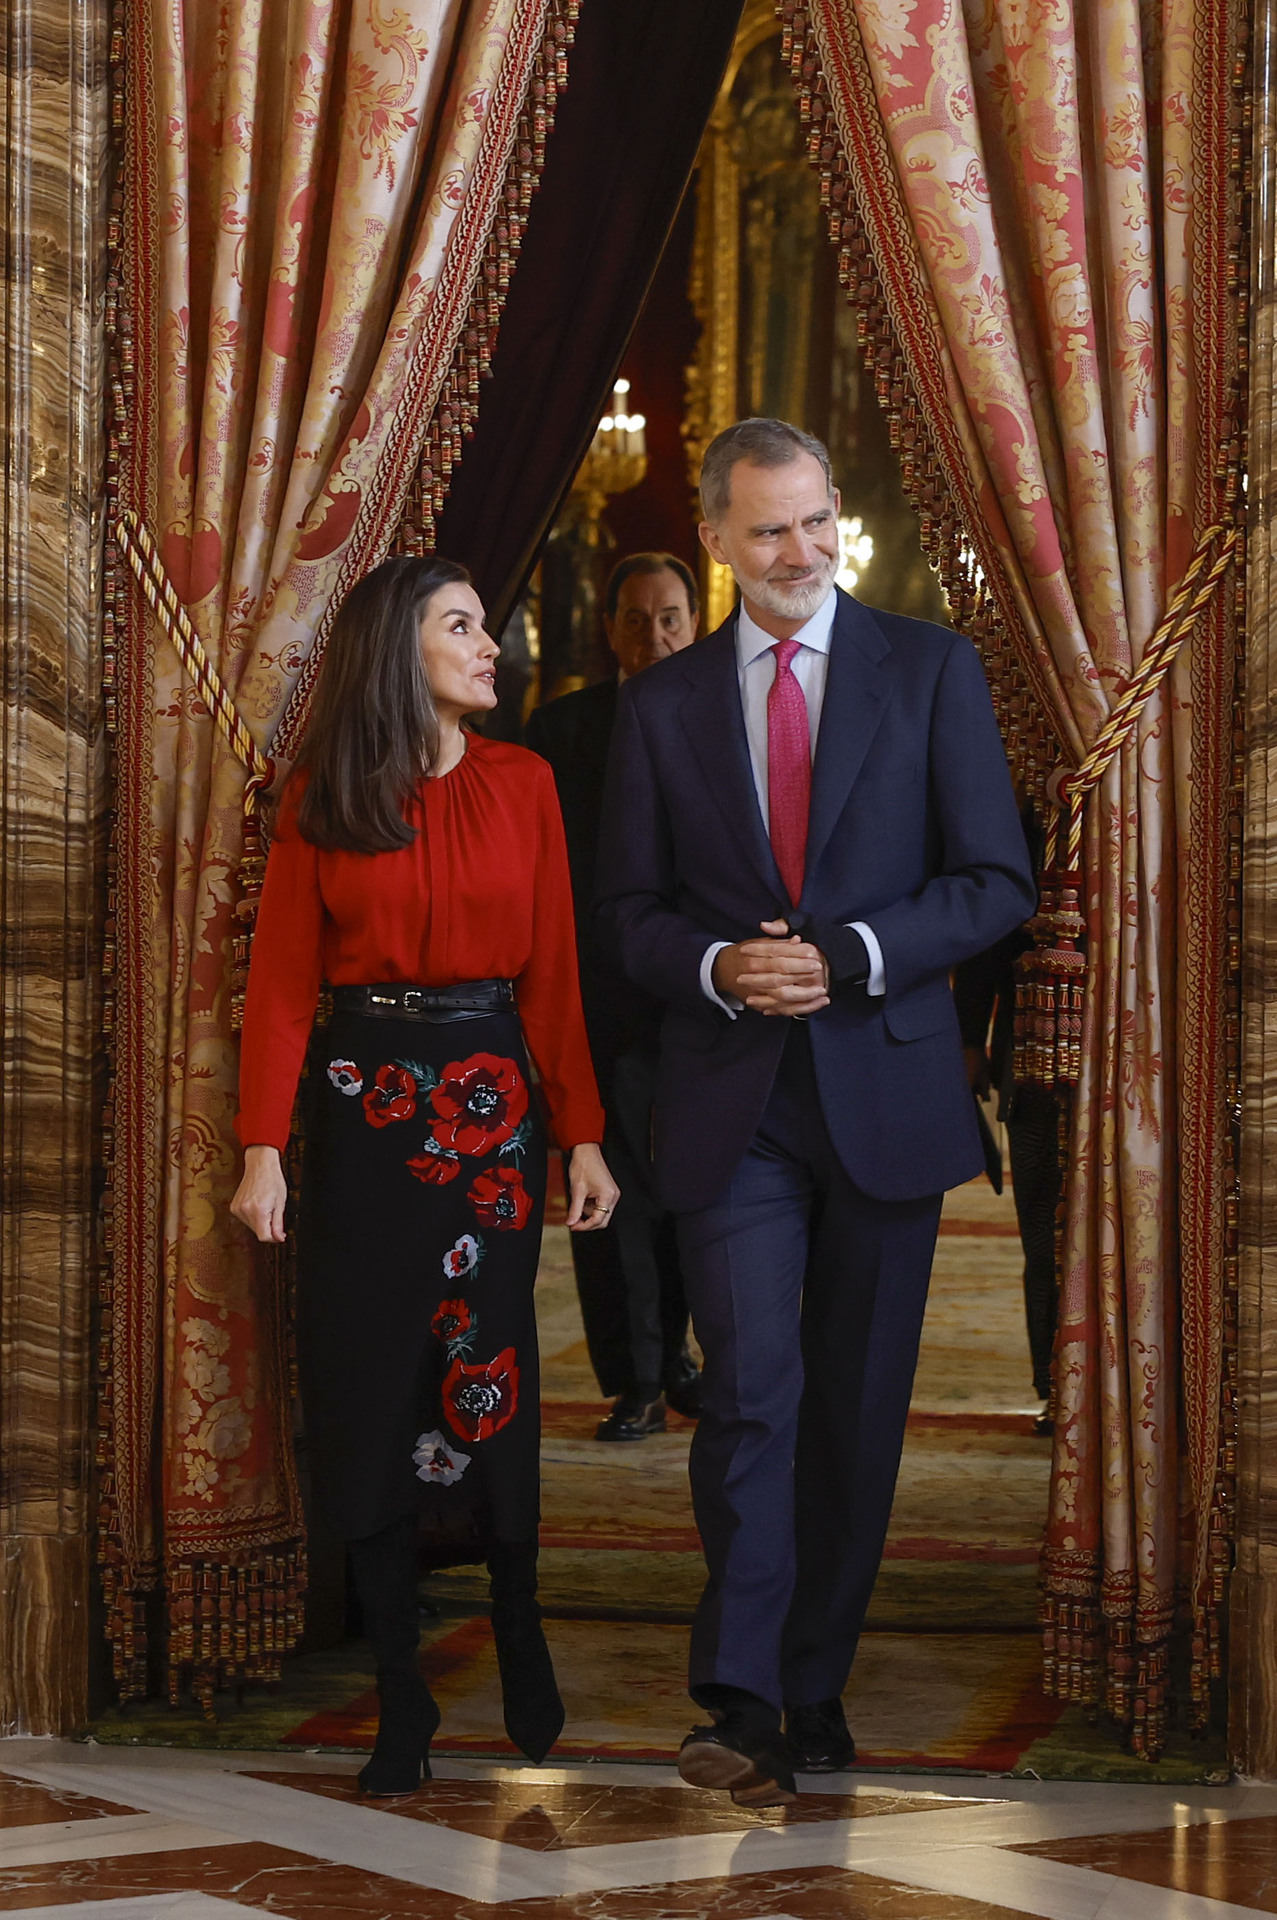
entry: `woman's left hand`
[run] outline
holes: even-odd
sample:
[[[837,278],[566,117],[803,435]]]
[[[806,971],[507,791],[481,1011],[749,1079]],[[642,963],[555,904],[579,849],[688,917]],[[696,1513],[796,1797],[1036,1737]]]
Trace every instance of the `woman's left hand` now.
[[[573,1231],[590,1231],[608,1226],[620,1195],[619,1190],[608,1169],[598,1144],[588,1143],[576,1146],[572,1151],[568,1169],[569,1209],[566,1226]]]

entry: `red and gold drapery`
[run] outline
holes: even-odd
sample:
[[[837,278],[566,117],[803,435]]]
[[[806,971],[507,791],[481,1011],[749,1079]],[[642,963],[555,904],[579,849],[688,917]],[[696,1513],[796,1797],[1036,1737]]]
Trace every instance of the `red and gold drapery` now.
[[[942,567],[957,616],[984,644],[1013,762],[1039,800],[1051,765],[1080,765],[1131,680],[1200,539],[1238,520],[1238,385],[1245,315],[1239,194],[1243,10],[1228,0],[1106,0],[1104,7],[1032,0],[813,0],[779,7],[847,280],[931,551]],[[1107,1704],[1153,1754],[1163,1742],[1166,1649],[1177,1592],[1193,1599],[1198,1625],[1196,1692],[1200,1718],[1227,1555],[1230,1454],[1229,1294],[1235,1261],[1230,1219],[1229,832],[1236,791],[1231,709],[1236,603],[1218,591],[1087,805],[1083,850],[1087,974],[1079,1081],[1073,1101],[1056,1362],[1056,1443],[1044,1572],[1048,1684],[1067,1697],[1096,1701],[1107,1649]]]
[[[126,0],[113,44],[122,148],[107,306],[112,355],[111,520],[147,529],[214,671],[265,752],[343,591],[392,546],[426,539],[475,408],[570,45],[577,0],[312,0],[301,8],[282,0]],[[106,684],[117,766],[109,935],[113,1019],[101,1472],[103,1586],[122,1697],[146,1691],[145,1595],[161,1582],[167,1591],[169,1685],[190,1679],[206,1705],[216,1683],[269,1675],[297,1634],[303,1529],[291,1450],[285,1304],[279,1278],[227,1212],[237,1177],[232,977],[247,778],[109,539]]]

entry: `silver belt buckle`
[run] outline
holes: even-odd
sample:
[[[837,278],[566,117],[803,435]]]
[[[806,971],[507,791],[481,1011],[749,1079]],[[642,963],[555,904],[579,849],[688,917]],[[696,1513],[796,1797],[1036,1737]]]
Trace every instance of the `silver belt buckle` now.
[[[424,997],[420,990],[408,987],[401,996],[401,1004],[406,1011],[415,1011],[420,1009],[424,1001]]]

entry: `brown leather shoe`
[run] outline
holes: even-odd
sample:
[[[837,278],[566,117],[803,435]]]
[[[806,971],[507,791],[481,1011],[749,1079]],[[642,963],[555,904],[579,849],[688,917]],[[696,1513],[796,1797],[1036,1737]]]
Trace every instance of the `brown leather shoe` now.
[[[750,1734],[730,1716],[716,1725],[695,1727],[681,1745],[678,1764],[679,1774],[688,1784],[729,1792],[734,1803],[743,1807],[760,1808],[792,1804],[797,1798],[797,1786],[778,1731],[773,1740]]]

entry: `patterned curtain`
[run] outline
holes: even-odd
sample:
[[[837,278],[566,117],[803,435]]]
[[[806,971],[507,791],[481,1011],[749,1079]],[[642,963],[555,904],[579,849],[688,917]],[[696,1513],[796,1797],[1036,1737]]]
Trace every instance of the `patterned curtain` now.
[[[128,0],[113,48],[123,145],[107,306],[115,400],[110,479],[113,524],[132,513],[151,534],[205,652],[261,748],[267,751],[335,600],[391,547],[426,543],[475,407],[566,64],[577,0],[306,0]],[[107,685],[118,778],[107,962],[113,966],[114,1075],[108,1107],[107,1267],[101,1465],[102,1556],[109,1629],[122,1698],[146,1691],[145,1599],[159,1582],[166,1588],[169,1686],[192,1683],[207,1709],[216,1683],[271,1676],[298,1632],[303,1536],[292,1452],[282,1276],[229,1217],[237,1176],[231,964],[241,902],[245,775],[108,539]]]
[[[851,296],[931,550],[943,569],[958,622],[984,642],[1014,764],[1039,803],[1051,765],[1078,766],[1130,682],[1205,531],[1239,516],[1238,380],[1245,320],[1239,203],[1240,11],[1220,0],[1107,0],[1103,7],[997,0],[814,0],[779,8]],[[1091,1704],[1102,1695],[1142,1752],[1156,1755],[1164,1741],[1166,1648],[1177,1596],[1196,1605],[1195,1718],[1203,1721],[1225,1573],[1231,1472],[1229,1315],[1236,1257],[1228,1099],[1237,1033],[1230,1003],[1230,827],[1237,777],[1231,716],[1237,609],[1232,584],[1216,593],[1086,807],[1082,888],[1087,974],[1062,1244],[1054,1467],[1044,1570],[1048,1687]]]

